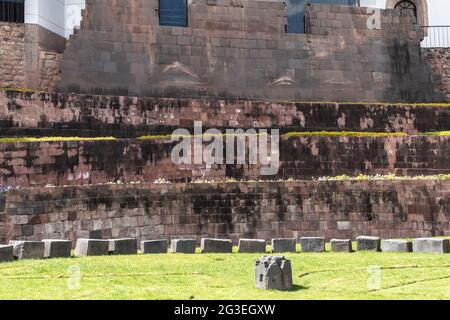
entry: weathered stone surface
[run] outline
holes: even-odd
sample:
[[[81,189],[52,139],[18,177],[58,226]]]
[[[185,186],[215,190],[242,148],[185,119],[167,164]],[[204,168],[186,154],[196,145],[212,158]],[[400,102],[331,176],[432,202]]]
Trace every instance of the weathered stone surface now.
[[[413,242],[413,250],[414,252],[423,253],[448,253],[450,252],[450,248],[449,239],[433,238],[418,238],[420,239],[415,239]]]
[[[14,258],[19,259],[43,259],[44,255],[45,247],[43,242],[39,241],[10,241],[9,245],[13,245],[14,249]]]
[[[232,253],[232,241],[227,239],[218,239],[204,238],[202,239],[201,240],[201,253]]]
[[[271,244],[273,253],[289,253],[287,252],[295,253],[296,251],[296,239],[290,239],[284,238],[286,239],[272,239],[272,243]]]
[[[238,253],[266,253],[266,242],[265,240],[245,239],[240,239],[239,242],[238,249]]]
[[[59,240],[45,239],[43,240],[45,248],[44,255],[45,258],[66,258],[71,256],[72,242],[68,240]]]
[[[367,28],[367,12],[345,6],[311,4],[306,9],[307,30],[312,36],[286,34],[286,9],[282,1],[218,1],[214,6],[202,1],[189,1],[188,31],[180,33],[180,28],[160,27],[158,16],[153,13],[158,9],[158,0],[147,1],[143,11],[142,0],[128,0],[127,11],[113,1],[86,2],[86,12],[81,29],[70,39],[63,58],[61,79],[57,90],[72,92],[103,93],[121,93],[133,95],[164,96],[220,96],[265,99],[284,99],[332,101],[396,101],[413,100],[428,101],[441,99],[435,89],[435,82],[418,49],[423,34],[409,15],[399,16],[394,10],[379,10],[384,27],[379,29]],[[400,64],[406,71],[402,73],[395,66]],[[350,88],[348,79],[357,79]],[[129,21],[132,16],[136,21]]]
[[[292,290],[293,286],[292,275],[292,269],[291,262],[283,257],[269,256],[265,256],[260,259],[256,261],[255,272],[255,288],[259,289],[268,290],[280,290],[285,291]]]
[[[15,248],[11,245],[0,245],[0,263],[5,262],[9,262],[14,260],[14,254],[13,249]]]
[[[203,175],[202,164],[188,166],[182,165],[174,165],[171,160],[171,152],[175,144],[169,139],[163,139],[100,141],[79,141],[67,143],[56,142],[26,143],[11,143],[6,150],[0,150],[0,165],[6,174],[0,176],[0,183],[5,185],[19,181],[21,186],[70,185],[80,185],[122,181],[153,181],[161,177],[163,171],[165,180],[178,181],[199,178]],[[331,169],[335,175],[358,175],[362,166],[369,166],[363,172],[368,175],[384,174],[395,172],[399,175],[436,174],[447,173],[448,168],[445,164],[450,146],[450,136],[399,136],[388,139],[381,137],[332,136],[328,137],[317,135],[308,137],[292,137],[280,140],[280,167],[274,178],[308,180],[315,176],[326,176]],[[260,169],[264,166],[261,164],[252,166],[252,170],[239,171],[239,165],[228,165],[226,171],[219,165],[208,170],[208,180],[225,180],[229,178],[256,180],[262,178]],[[57,167],[53,165],[66,152],[71,155],[71,161],[59,163]],[[100,230],[89,235],[90,239],[103,238]],[[352,227],[344,221],[339,221],[338,226],[344,230]],[[428,154],[425,159],[414,158],[414,154]],[[108,150],[115,157],[105,157],[102,150]],[[158,160],[148,161],[149,154],[153,154]],[[46,166],[46,175],[41,174],[42,166]],[[32,161],[33,157],[40,157],[38,162]],[[388,158],[388,153],[396,154],[392,158]],[[449,127],[450,121],[442,119]],[[25,162],[27,164],[26,171],[22,169]],[[375,167],[373,158],[378,159]],[[319,166],[314,171],[309,168]],[[73,167],[73,163],[82,164]],[[0,109],[0,125],[2,121]],[[323,146],[317,150],[317,145]],[[350,159],[347,154],[353,154]],[[373,150],[368,154],[367,149]]]
[[[127,238],[129,239],[113,239],[109,240],[109,253],[113,255],[130,255],[137,254],[137,239],[131,238]]]
[[[434,73],[440,76],[441,80],[439,84],[440,90],[445,93],[448,99],[450,99],[450,48],[422,48],[425,52],[426,58],[431,66]]]
[[[377,251],[377,252],[381,251],[381,239],[380,237],[360,236],[356,238],[357,242],[357,251]]]
[[[240,128],[244,129],[256,127],[279,128],[287,127],[291,131],[315,131],[319,128],[328,131],[344,130],[349,131],[364,131],[368,129],[378,132],[406,132],[412,134],[419,132],[443,131],[448,130],[450,123],[448,116],[450,107],[429,104],[421,106],[408,104],[400,104],[395,106],[365,103],[317,103],[294,101],[279,102],[236,100],[207,100],[192,98],[184,99],[101,95],[92,100],[92,95],[55,93],[33,93],[17,91],[0,92],[0,100],[11,108],[0,109],[0,123],[2,123],[2,135],[7,136],[29,135],[56,136],[114,136],[118,138],[135,138],[147,134],[162,134],[172,132],[182,124],[187,128],[191,128],[196,120],[203,119],[203,127],[228,128]],[[306,161],[311,158],[321,164],[314,172],[330,173],[323,168],[327,163],[333,171],[343,165],[330,163],[332,159],[354,163],[364,156],[363,151],[358,151],[358,158],[351,160],[345,158],[346,152],[340,151],[347,146],[344,139],[322,139],[317,142],[310,137],[301,139],[293,139],[298,145],[305,144],[309,146],[308,151],[303,154],[299,151],[289,160]],[[371,153],[365,155],[370,162],[375,157],[379,164],[385,166],[390,164],[383,155],[386,151],[374,149],[383,147],[380,143],[386,139],[356,139],[350,139],[355,149],[358,141],[370,143]],[[423,142],[434,141],[423,137],[407,137],[396,140],[415,145],[412,152],[426,152],[436,145],[429,146]],[[87,152],[94,153],[95,149],[102,149],[101,143],[94,144],[90,148],[88,143],[80,144],[79,149],[85,147],[79,156],[86,160],[90,160],[82,155]],[[311,144],[324,143],[328,141],[325,150],[330,149],[330,154],[320,149],[315,151],[316,156],[310,154]],[[415,158],[395,160],[403,165],[399,168],[413,169],[413,165],[407,165]],[[146,141],[146,147],[172,145],[166,141],[159,142]],[[397,149],[397,153],[407,152],[407,146],[401,145],[391,145],[389,150]],[[73,173],[74,179],[83,172],[75,167]],[[349,167],[346,173],[351,174],[358,171],[353,167]],[[366,167],[364,173],[370,169],[377,173],[379,169]],[[116,157],[127,157],[117,151]],[[50,143],[50,149],[55,148],[55,143]],[[60,183],[67,184],[69,179],[65,179]],[[251,114],[242,110],[252,110]],[[46,144],[37,144],[41,148]],[[423,161],[429,162],[428,156]],[[97,112],[100,108],[103,112]],[[46,121],[40,121],[44,117]]]
[[[151,240],[147,241],[142,241],[141,244],[141,250],[143,254],[164,254],[168,252],[168,244],[169,244],[168,240]]]
[[[194,239],[175,239],[171,241],[171,252],[173,253],[194,254],[196,250],[196,240]]]
[[[321,181],[305,180],[292,182],[273,182],[166,184],[144,183],[138,185],[133,183],[96,185],[80,187],[23,188],[19,191],[9,191],[0,201],[0,235],[4,244],[13,239],[24,240],[39,240],[50,237],[76,241],[76,237],[89,239],[91,229],[100,232],[105,239],[138,237],[139,241],[150,239],[176,239],[188,236],[200,240],[206,229],[215,231],[211,238],[231,238],[236,245],[240,238],[268,239],[277,238],[298,238],[303,234],[323,236],[339,239],[355,238],[362,234],[376,234],[384,239],[432,237],[430,226],[435,226],[435,232],[450,234],[450,227],[445,215],[447,211],[446,203],[450,203],[450,180],[424,181]],[[330,213],[324,214],[329,205],[352,213],[351,229],[344,229],[335,224],[336,216]],[[268,204],[280,201],[287,204],[279,208],[277,223],[270,223],[274,217],[274,207]],[[394,219],[390,224],[385,223],[392,217],[392,211],[401,212],[406,219]],[[371,222],[367,223],[366,203],[372,202]],[[216,214],[211,212],[212,202],[221,211],[229,214]],[[154,209],[150,218],[147,207],[150,202]],[[314,206],[302,207],[299,203],[314,203]],[[255,216],[243,215],[242,212],[254,212]],[[9,148],[9,144],[0,144],[0,148]],[[29,201],[38,197],[41,201]],[[169,215],[166,207],[172,208]],[[386,211],[386,202],[390,209]]]
[[[85,239],[78,239],[76,243],[75,256],[79,257],[86,256],[101,256],[109,254],[109,240]]]
[[[325,252],[325,238],[319,237],[301,237],[300,240],[301,248],[301,252],[310,253],[314,253]]]
[[[352,252],[352,241],[349,239],[332,239],[331,242],[331,251],[334,252],[345,252],[349,253]]]
[[[393,239],[395,240],[383,240],[382,243],[382,251],[385,252],[412,252],[412,243],[411,241],[401,240],[397,240]]]

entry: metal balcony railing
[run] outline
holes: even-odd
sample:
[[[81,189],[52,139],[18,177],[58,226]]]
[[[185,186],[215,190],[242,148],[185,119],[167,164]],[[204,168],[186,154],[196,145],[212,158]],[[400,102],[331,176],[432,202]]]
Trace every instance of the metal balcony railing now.
[[[450,48],[450,26],[423,26],[424,32],[426,36],[425,37],[421,45],[425,48]]]
[[[0,22],[7,22],[24,23],[24,0],[0,0]]]

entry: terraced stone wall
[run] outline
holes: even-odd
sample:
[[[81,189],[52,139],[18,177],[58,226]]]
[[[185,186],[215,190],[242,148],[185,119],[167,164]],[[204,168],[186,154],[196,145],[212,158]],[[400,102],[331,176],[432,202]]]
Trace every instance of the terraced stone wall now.
[[[231,238],[236,242],[238,238],[259,238],[267,240],[280,237],[324,236],[328,239],[333,238],[354,238],[360,235],[372,235],[387,238],[424,237],[450,234],[450,181],[340,181],[299,181],[301,182],[267,183],[168,184],[139,184],[25,189],[20,191],[11,191],[6,198],[5,208],[11,233],[1,233],[3,237],[32,240],[51,238],[71,239],[92,237],[105,238],[135,237],[139,239],[190,238],[212,237]]]
[[[38,93],[11,91],[0,91],[0,136],[114,136],[120,138],[133,138],[147,134],[170,133],[176,128],[192,128],[195,121],[202,121],[205,128],[278,128],[282,131],[357,131],[402,132],[411,133],[450,130],[450,105],[429,105],[346,103],[315,103],[301,102],[188,99],[168,99],[115,96],[104,96],[73,94]]]
[[[81,185],[114,182],[152,182],[159,179],[184,182],[201,179],[221,181],[229,179],[245,180],[252,179],[309,179],[326,176],[347,175],[353,176],[361,174],[373,175],[377,174],[384,175],[392,173],[411,176],[422,175],[450,174],[450,136],[364,137],[332,137],[310,136],[308,137],[282,137],[280,143],[280,167],[278,173],[272,176],[265,176],[261,174],[262,165],[214,165],[208,168],[205,164],[174,164],[171,158],[171,153],[177,142],[171,142],[170,139],[98,141],[19,143],[0,143],[0,184],[21,186],[72,185]],[[224,156],[228,152],[224,146]]]

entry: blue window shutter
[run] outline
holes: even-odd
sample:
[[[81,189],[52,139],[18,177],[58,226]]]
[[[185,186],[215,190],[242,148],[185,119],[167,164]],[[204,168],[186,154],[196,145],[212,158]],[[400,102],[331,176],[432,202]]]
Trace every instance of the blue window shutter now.
[[[187,0],[160,0],[159,3],[160,25],[165,26],[187,27]]]

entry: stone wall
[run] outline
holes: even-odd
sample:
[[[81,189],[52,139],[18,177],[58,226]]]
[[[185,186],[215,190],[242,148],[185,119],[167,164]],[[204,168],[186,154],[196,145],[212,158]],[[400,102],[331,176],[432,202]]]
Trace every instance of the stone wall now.
[[[65,39],[37,25],[29,24],[0,23],[0,62],[2,67],[0,70],[0,87],[9,88],[27,88],[38,89],[46,91],[53,91],[55,88],[56,81],[60,79],[60,62],[62,58],[62,54],[65,44]]]
[[[364,181],[354,182],[348,181],[332,182],[303,181],[280,183],[236,183],[160,185],[156,184],[128,185],[114,185],[34,189],[9,192],[6,201],[6,214],[8,221],[0,227],[12,231],[7,238],[34,240],[46,238],[59,238],[70,239],[94,237],[105,238],[135,237],[139,239],[222,237],[231,238],[235,241],[239,238],[256,238],[269,239],[279,237],[323,236],[327,238],[353,238],[363,234],[389,238],[422,237],[448,235],[450,231],[450,210],[450,181],[393,181],[389,183]]]
[[[171,153],[176,143],[166,139],[142,141],[128,140],[106,141],[22,143],[0,144],[0,185],[34,186],[61,185],[82,185],[114,182],[152,182],[159,179],[184,182],[200,179],[224,181],[228,178],[241,180],[262,179],[308,179],[326,176],[347,175],[355,176],[361,174],[374,175],[379,174],[384,175],[392,173],[414,176],[421,175],[450,174],[448,157],[450,153],[450,137],[328,137],[313,136],[282,138],[280,142],[280,168],[276,176],[261,176],[261,165],[215,165],[209,168],[205,165],[177,165],[172,162]]]
[[[424,49],[426,54],[427,60],[432,67],[434,73],[442,77],[439,87],[441,91],[445,93],[450,100],[450,48],[428,48]]]
[[[14,88],[23,87],[25,80],[25,70],[24,66],[25,58],[25,48],[24,39],[25,29],[23,24],[3,23],[1,21],[0,26],[0,87],[7,88]]]
[[[194,121],[201,120],[205,128],[279,128],[283,131],[331,131],[335,130],[358,131],[398,132],[411,133],[450,130],[450,106],[367,104],[289,102],[285,101],[264,102],[258,101],[190,99],[166,99],[117,96],[101,96],[74,94],[0,92],[0,136],[114,136],[120,138],[132,138],[147,134],[170,133],[176,128],[192,128]]]
[[[310,34],[285,34],[286,14],[283,2],[243,0],[238,2],[226,0],[220,1],[193,0],[189,2],[189,26],[185,28],[159,26],[157,11],[159,0],[133,0],[127,1],[87,0],[81,29],[70,39],[62,63],[62,77],[58,87],[61,91],[109,94],[129,94],[147,96],[189,97],[210,96],[225,98],[326,100],[333,101],[420,101],[442,100],[442,95],[438,93],[430,69],[420,53],[421,27],[412,23],[413,16],[401,16],[399,10],[382,10],[381,29],[368,29],[367,22],[373,13],[365,8],[316,4],[308,6],[307,10],[313,24]]]

